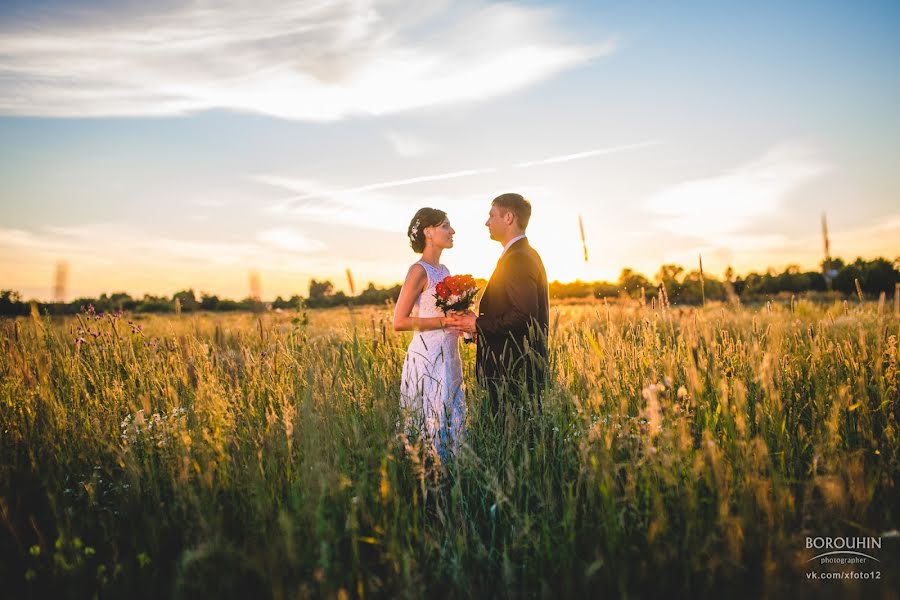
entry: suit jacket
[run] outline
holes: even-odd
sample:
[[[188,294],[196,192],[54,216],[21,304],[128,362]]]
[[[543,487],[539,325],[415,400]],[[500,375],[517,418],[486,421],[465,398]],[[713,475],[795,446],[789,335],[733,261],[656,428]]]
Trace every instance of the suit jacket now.
[[[526,237],[511,245],[501,257],[481,298],[476,323],[477,334],[476,371],[480,382],[485,386],[502,378],[525,379],[530,391],[540,388],[548,358],[549,306],[549,291],[546,273],[541,258],[528,242]]]

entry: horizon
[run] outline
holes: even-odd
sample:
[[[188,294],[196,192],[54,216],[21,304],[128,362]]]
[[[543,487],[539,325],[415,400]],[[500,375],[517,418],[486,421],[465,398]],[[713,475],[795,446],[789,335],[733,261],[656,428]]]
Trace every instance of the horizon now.
[[[205,295],[218,297],[223,300],[241,301],[253,298],[250,294],[234,296],[219,294],[192,286],[175,290],[150,292],[137,292],[121,289],[110,289],[90,294],[75,295],[65,299],[62,303],[70,303],[77,300],[98,299],[103,296],[110,297],[116,294],[125,294],[137,301],[145,297],[170,298],[181,292],[192,291],[198,301]],[[333,293],[343,293],[350,297],[357,297],[371,285],[380,290],[385,290],[401,286],[404,281],[400,280],[384,284],[368,281],[362,287],[355,283],[356,293],[352,295],[346,276],[341,287],[336,281],[320,277],[311,277],[313,281],[333,283]],[[769,267],[742,272],[733,271],[731,281],[746,280],[751,274],[764,275],[770,273],[781,274],[791,267],[798,267],[801,273],[822,273],[821,265],[811,269],[795,263],[788,263],[781,268]],[[624,267],[620,271],[620,275],[610,279],[583,280],[579,279],[564,281],[548,277],[549,284],[569,285],[579,283],[586,284],[615,284],[619,282],[622,273],[630,268]],[[307,299],[309,292],[309,284],[304,290],[295,290],[271,295],[261,294],[258,301],[269,304],[279,299],[287,300],[296,295]],[[882,259],[888,261],[897,269],[900,262],[900,256],[892,258],[887,256],[846,258],[838,256],[831,256],[831,262],[842,261],[844,265],[851,265],[857,260],[872,261]],[[44,304],[56,303],[51,297],[29,297],[12,288],[0,288],[0,290],[19,293],[21,303],[34,301]],[[645,276],[651,284],[659,285],[657,277],[663,263],[654,272],[650,273],[631,269],[633,275]],[[691,273],[699,273],[699,261],[696,267],[674,263],[667,263],[683,268],[681,278]],[[711,273],[704,268],[704,279],[724,282],[726,278],[724,274]],[[480,281],[487,281],[487,278],[475,277]],[[257,279],[256,284],[261,284]]]
[[[0,287],[34,299],[53,299],[57,263],[68,262],[65,298],[94,297],[107,293],[164,295],[190,289],[232,299],[250,296],[249,272],[258,272],[263,297],[306,295],[310,279],[328,280],[348,294],[347,268],[358,282],[387,288],[401,281],[414,256],[405,238],[408,221],[421,205],[445,209],[457,231],[456,246],[441,257],[452,271],[487,279],[501,250],[482,226],[492,198],[508,190],[523,193],[534,205],[528,237],[542,255],[551,281],[615,281],[626,267],[652,278],[661,265],[674,263],[694,271],[702,254],[705,273],[720,278],[728,266],[742,274],[795,265],[816,271],[824,258],[820,218],[827,215],[832,257],[895,260],[900,253],[900,174],[894,164],[900,152],[900,81],[893,75],[900,52],[900,4],[876,1],[861,11],[853,2],[783,4],[772,1],[727,8],[710,2],[595,5],[588,2],[421,2],[409,4],[339,1],[313,6],[303,2],[235,2],[212,6],[190,1],[148,6],[99,0],[6,2],[0,9]],[[580,231],[582,221],[589,258],[585,262]]]

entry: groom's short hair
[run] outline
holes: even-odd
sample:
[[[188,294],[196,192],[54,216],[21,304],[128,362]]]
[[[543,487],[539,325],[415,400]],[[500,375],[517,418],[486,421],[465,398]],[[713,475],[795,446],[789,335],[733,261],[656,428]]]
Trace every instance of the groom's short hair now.
[[[495,198],[492,202],[492,204],[507,211],[513,212],[522,230],[526,230],[532,211],[530,202],[521,195],[516,193],[505,193]]]

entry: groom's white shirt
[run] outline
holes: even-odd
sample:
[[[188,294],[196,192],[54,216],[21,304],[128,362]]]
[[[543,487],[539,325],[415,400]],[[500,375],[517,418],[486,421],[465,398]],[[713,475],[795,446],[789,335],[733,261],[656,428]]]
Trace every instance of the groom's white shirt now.
[[[500,257],[503,258],[502,257],[511,245],[512,245],[518,241],[527,237],[526,234],[522,234],[510,240],[504,247],[502,252],[501,253]]]

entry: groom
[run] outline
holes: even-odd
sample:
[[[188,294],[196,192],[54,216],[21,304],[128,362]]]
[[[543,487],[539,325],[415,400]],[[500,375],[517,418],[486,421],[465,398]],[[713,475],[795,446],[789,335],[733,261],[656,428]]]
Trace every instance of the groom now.
[[[489,391],[493,412],[498,412],[504,393],[516,394],[523,386],[539,403],[548,361],[549,299],[547,276],[540,256],[530,245],[525,234],[531,214],[531,204],[522,195],[506,192],[493,200],[486,225],[492,239],[503,245],[503,251],[479,303],[479,314],[451,315],[446,324],[461,331],[477,333],[476,372],[479,383]]]

